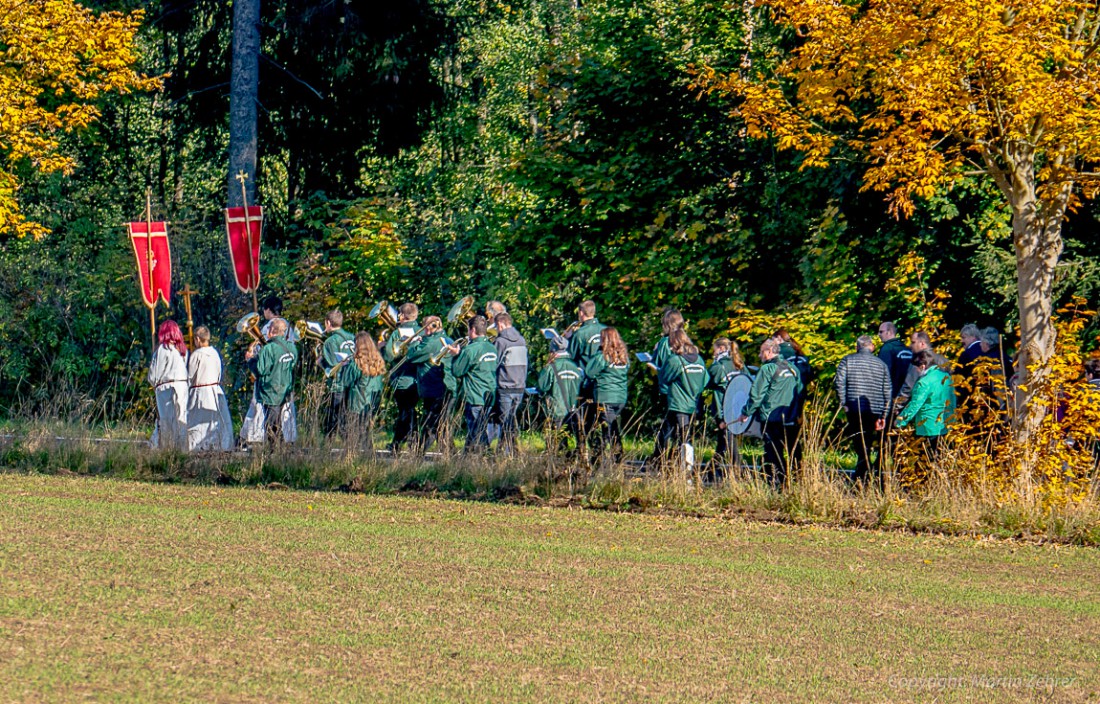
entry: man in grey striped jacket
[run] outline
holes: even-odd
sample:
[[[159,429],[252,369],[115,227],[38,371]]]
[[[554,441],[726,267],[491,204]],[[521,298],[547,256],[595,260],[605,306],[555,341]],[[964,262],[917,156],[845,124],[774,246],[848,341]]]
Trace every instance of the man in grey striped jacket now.
[[[838,365],[835,382],[840,402],[846,414],[847,426],[846,435],[852,440],[858,458],[853,480],[862,482],[870,471],[878,472],[878,465],[881,460],[881,451],[872,465],[871,457],[886,425],[885,419],[890,410],[892,395],[892,386],[889,368],[874,353],[874,343],[870,336],[864,335],[857,338],[857,352],[844,357]]]

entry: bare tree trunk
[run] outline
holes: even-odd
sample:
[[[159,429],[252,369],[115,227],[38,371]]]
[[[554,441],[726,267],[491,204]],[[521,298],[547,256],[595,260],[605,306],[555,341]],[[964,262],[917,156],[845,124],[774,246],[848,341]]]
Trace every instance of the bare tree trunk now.
[[[255,202],[255,189],[257,158],[257,120],[258,70],[260,47],[259,27],[260,11],[260,0],[234,0],[233,45],[230,97],[230,120],[229,165],[227,180],[227,201],[232,208],[243,205],[240,183],[237,179],[238,173],[243,172],[249,177],[246,182],[247,196],[250,204]]]
[[[1018,303],[1020,322],[1020,345],[1016,366],[1019,382],[1015,396],[1015,422],[1018,439],[1024,442],[1037,430],[1048,409],[1030,403],[1049,372],[1049,363],[1055,352],[1056,332],[1053,322],[1053,291],[1056,267],[1063,248],[1061,233],[1064,205],[1056,204],[1048,210],[1037,205],[1035,195],[1013,204],[1013,225],[1017,267]]]

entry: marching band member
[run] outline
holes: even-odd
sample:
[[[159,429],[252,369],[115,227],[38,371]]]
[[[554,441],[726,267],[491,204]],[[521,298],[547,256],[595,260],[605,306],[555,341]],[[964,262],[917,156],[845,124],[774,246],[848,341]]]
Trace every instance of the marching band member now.
[[[353,357],[343,363],[334,386],[334,393],[346,394],[346,406],[347,416],[344,420],[345,441],[349,444],[361,442],[364,449],[373,450],[373,419],[380,406],[384,384],[386,365],[370,333],[360,332],[355,336]]]
[[[664,382],[668,391],[666,420],[655,444],[655,455],[661,457],[666,454],[670,446],[678,448],[689,443],[691,426],[700,404],[702,393],[710,379],[706,368],[702,363],[698,350],[681,327],[671,331],[669,338],[670,355],[659,371],[659,376]]]
[[[600,351],[592,357],[585,369],[585,376],[593,381],[595,388],[595,401],[598,407],[601,436],[592,460],[597,461],[605,449],[610,448],[614,455],[615,462],[621,461],[622,447],[619,419],[628,399],[628,373],[630,360],[626,346],[616,328],[607,326],[601,330]]]
[[[717,463],[739,466],[740,462],[738,438],[728,429],[724,413],[725,392],[731,380],[739,374],[744,373],[744,361],[737,344],[724,337],[715,339],[712,345],[712,363],[708,370],[710,381],[708,387],[713,393],[712,412],[717,424],[717,437],[714,457]]]
[[[547,441],[547,448],[555,455],[559,453],[563,444],[568,445],[562,432],[566,425],[576,439],[578,449],[582,447],[577,410],[577,398],[584,373],[568,354],[568,341],[559,336],[550,341],[552,358],[550,363],[542,370],[538,378],[537,387],[546,404],[548,414],[551,422],[550,437]]]
[[[227,400],[221,385],[222,375],[222,361],[219,354],[210,344],[211,333],[207,327],[201,326],[194,330],[196,349],[192,351],[188,363],[190,389],[187,414],[188,422],[188,446],[193,451],[216,450],[227,451],[233,448],[233,427]]]
[[[158,333],[158,346],[153,355],[147,380],[154,387],[158,416],[158,422],[151,443],[154,447],[188,450],[187,408],[188,388],[186,361],[188,351],[178,326],[173,320],[167,320],[160,327]]]
[[[341,311],[334,309],[327,314],[324,323],[325,332],[327,336],[322,346],[321,365],[327,376],[341,360],[355,353],[356,347],[355,336],[342,328],[343,316]],[[326,436],[331,434],[339,425],[342,419],[344,394],[336,391],[337,379],[330,375],[328,379],[328,395],[322,410],[323,431]]]
[[[256,376],[255,395],[262,408],[264,435],[265,442],[276,443],[286,438],[283,430],[284,412],[292,400],[293,369],[298,357],[296,345],[286,338],[288,325],[284,318],[274,318],[270,324],[266,343],[256,352],[255,346],[249,348],[245,358],[252,373]]]
[[[651,355],[651,362],[658,372],[658,393],[667,407],[668,385],[659,372],[667,362],[672,353],[669,346],[669,337],[674,330],[683,330],[685,323],[684,318],[680,311],[671,307],[665,309],[662,315],[661,325],[663,334],[656,344]],[[663,451],[660,445],[660,438],[669,438],[675,430],[668,425],[670,417],[666,414],[662,419],[661,425],[658,431],[658,441],[650,458],[650,462],[659,463],[662,459],[661,455]]]
[[[399,452],[410,434],[415,430],[417,423],[417,412],[416,408],[419,398],[417,386],[417,366],[406,357],[391,373],[390,381],[394,391],[393,397],[398,409],[398,415],[393,428],[393,437],[389,448],[395,455]],[[411,339],[417,330],[418,307],[414,303],[408,302],[398,308],[398,326],[386,341],[383,356],[387,363],[392,364],[402,356],[399,348],[404,341]]]
[[[582,370],[587,368],[590,361],[600,350],[601,332],[605,327],[596,317],[596,302],[586,299],[577,309],[577,319],[580,324],[579,328],[567,336],[569,340],[569,352],[574,360]],[[580,426],[582,437],[586,438],[594,426],[597,413],[594,397],[595,385],[591,379],[585,379],[582,383],[579,396],[580,406]]]
[[[442,320],[437,316],[428,316],[425,320],[425,330],[423,339],[411,341],[407,359],[409,363],[416,365],[418,394],[423,401],[423,412],[418,439],[418,450],[423,453],[428,451],[436,440],[444,436],[444,426],[450,414],[446,412],[456,385],[451,370],[453,359],[445,355],[437,366],[430,361],[453,342],[443,332]]]
[[[463,452],[468,453],[488,445],[486,428],[488,417],[488,412],[492,409],[496,393],[496,372],[499,358],[496,349],[486,336],[487,320],[479,315],[471,319],[468,325],[469,342],[463,349],[453,344],[448,346],[449,353],[455,356],[452,366],[452,373],[455,379],[462,382],[462,395],[465,405],[464,415],[467,428],[467,438]]]
[[[525,338],[514,328],[511,316],[505,312],[497,314],[494,322],[498,333],[494,343],[498,354],[499,361],[497,369],[497,395],[496,404],[490,419],[489,430],[489,440],[499,434],[498,450],[506,454],[515,453],[518,433],[517,422],[517,414],[525,396],[528,367],[528,348]]]
[[[240,438],[243,443],[258,444],[264,442],[264,437],[266,425],[263,406],[256,395],[255,390],[240,430]],[[266,321],[260,332],[263,338],[268,340],[273,321],[281,316],[283,304],[279,296],[271,295],[266,298],[261,305],[262,313]],[[297,439],[296,405],[292,397],[289,402],[283,406],[283,415],[281,419],[282,439],[288,443],[294,443]],[[296,343],[299,337],[295,329],[287,324],[284,337],[292,343]]]

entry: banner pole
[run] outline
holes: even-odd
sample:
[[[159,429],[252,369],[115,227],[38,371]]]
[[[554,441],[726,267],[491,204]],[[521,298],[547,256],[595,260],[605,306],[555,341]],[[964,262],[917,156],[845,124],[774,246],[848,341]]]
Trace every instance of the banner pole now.
[[[240,171],[236,177],[241,184],[247,248],[249,259],[249,280],[253,303],[253,312],[258,313],[258,305],[257,292],[258,282],[257,269],[253,253],[251,226],[249,212],[249,204],[247,198],[247,192],[245,182],[249,177],[244,171]]]
[[[152,299],[152,305],[149,309],[150,315],[150,325],[152,345],[151,352],[155,354],[157,341],[156,330],[156,323],[155,310],[157,301],[155,294],[153,278],[153,261],[152,248],[151,244],[153,235],[152,231],[151,208],[151,188],[147,188],[146,197],[147,195],[146,221],[147,227],[146,231],[147,251],[147,269],[150,294]]]

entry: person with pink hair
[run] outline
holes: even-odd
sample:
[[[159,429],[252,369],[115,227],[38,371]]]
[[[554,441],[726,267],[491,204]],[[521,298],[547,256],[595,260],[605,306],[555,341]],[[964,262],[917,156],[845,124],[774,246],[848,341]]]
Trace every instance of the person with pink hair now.
[[[155,391],[158,415],[158,422],[151,443],[154,447],[188,450],[188,429],[187,414],[188,394],[187,349],[179,327],[172,319],[163,323],[158,332],[158,345],[153,355],[148,378]]]

